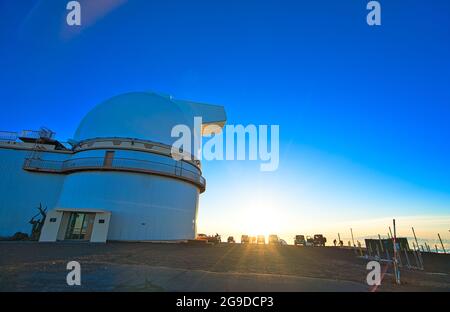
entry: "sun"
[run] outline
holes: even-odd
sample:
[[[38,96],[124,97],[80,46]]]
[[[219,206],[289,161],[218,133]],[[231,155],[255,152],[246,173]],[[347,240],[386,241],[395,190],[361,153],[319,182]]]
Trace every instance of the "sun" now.
[[[270,207],[266,207],[262,205],[257,207],[251,207],[244,212],[243,219],[243,225],[245,233],[252,236],[264,235],[267,240],[270,234],[276,234],[280,229],[279,222],[277,214],[276,209]]]

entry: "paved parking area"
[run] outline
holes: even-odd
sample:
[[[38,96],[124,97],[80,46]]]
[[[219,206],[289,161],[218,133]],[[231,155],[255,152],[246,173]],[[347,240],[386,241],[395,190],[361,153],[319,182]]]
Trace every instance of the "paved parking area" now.
[[[284,246],[225,244],[214,246],[193,244],[119,243],[96,244],[82,243],[56,243],[42,244],[31,242],[0,242],[0,291],[69,291],[73,290],[86,291],[369,291],[365,281],[367,272],[365,266],[367,261],[357,258],[353,251],[331,247],[315,248]],[[424,257],[426,272],[402,272],[403,285],[399,287],[392,284],[392,276],[388,270],[379,291],[409,290],[450,291],[450,255],[437,255],[432,258]],[[82,286],[73,288],[66,285],[67,266],[68,261],[79,261],[82,269]]]

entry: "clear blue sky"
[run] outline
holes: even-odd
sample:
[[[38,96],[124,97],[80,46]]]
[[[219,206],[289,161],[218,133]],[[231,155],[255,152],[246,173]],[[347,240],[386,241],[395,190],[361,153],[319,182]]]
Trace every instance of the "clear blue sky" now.
[[[382,1],[382,27],[369,27],[366,23],[366,1],[298,0],[136,1],[110,0],[99,6],[93,1],[81,1],[83,27],[70,29],[65,23],[67,1],[3,0],[0,4],[0,130],[18,130],[45,125],[55,130],[61,139],[70,139],[83,115],[98,103],[114,95],[129,91],[152,90],[171,94],[178,98],[225,105],[229,123],[254,124],[280,124],[281,158],[280,169],[274,173],[260,173],[257,165],[235,162],[205,163],[204,170],[209,188],[201,200],[200,223],[206,231],[221,227],[223,217],[237,216],[243,208],[236,205],[270,193],[275,197],[273,205],[263,204],[272,215],[274,211],[290,218],[319,217],[325,221],[346,221],[401,216],[450,216],[450,2],[445,0]],[[235,203],[230,198],[237,189],[243,193]],[[447,218],[441,228],[450,228]],[[281,231],[290,226],[282,222]],[[232,173],[239,169],[239,177]]]

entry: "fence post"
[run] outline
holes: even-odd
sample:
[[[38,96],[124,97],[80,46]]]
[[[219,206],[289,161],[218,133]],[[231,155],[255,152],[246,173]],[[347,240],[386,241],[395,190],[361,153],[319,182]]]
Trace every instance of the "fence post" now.
[[[446,251],[441,238],[439,232],[438,235],[444,254],[446,254]]]
[[[353,247],[356,247],[354,240],[354,238],[352,228],[350,228],[351,232],[352,239]]]
[[[379,241],[381,250],[382,253],[384,250],[381,238],[380,234],[378,234]]]
[[[419,246],[415,232],[414,227],[412,227],[412,231],[414,236],[417,247],[419,248]]]
[[[415,243],[413,241],[413,247],[414,249],[413,254],[415,258],[417,266],[417,268],[420,268],[420,262],[417,254],[416,247]]]
[[[394,237],[393,243],[394,241],[394,267],[395,277],[396,283],[399,285],[401,283],[400,278],[400,271],[398,265],[398,259],[396,241],[396,226],[395,219],[393,219],[393,224],[394,234],[393,239]]]

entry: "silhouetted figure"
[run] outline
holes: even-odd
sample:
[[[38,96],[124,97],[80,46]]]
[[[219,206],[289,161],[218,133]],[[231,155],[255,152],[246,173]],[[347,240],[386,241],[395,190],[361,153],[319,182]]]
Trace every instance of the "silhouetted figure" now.
[[[335,238],[333,242],[334,244],[335,247],[337,243],[337,240]]]
[[[32,217],[30,221],[28,222],[32,225],[31,238],[33,240],[38,240],[43,226],[46,218],[47,206],[44,210],[41,203],[40,203],[39,207],[36,208],[39,210],[39,213]],[[40,215],[40,218],[36,218],[39,217]]]

